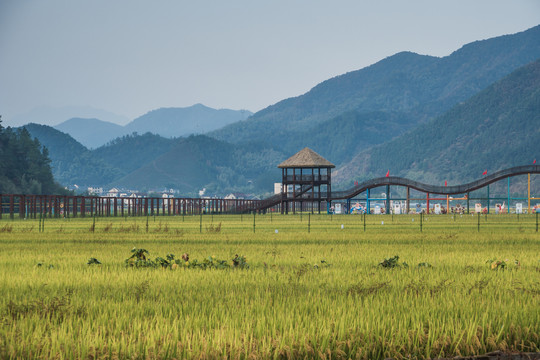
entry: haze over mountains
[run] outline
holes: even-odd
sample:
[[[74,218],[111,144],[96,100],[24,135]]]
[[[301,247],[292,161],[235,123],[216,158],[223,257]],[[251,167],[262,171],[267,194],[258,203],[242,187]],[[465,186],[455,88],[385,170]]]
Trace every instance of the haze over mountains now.
[[[276,165],[307,145],[336,165],[336,188],[349,186],[353,180],[384,175],[389,168],[393,174],[428,182],[445,179],[463,182],[478,177],[480,170],[490,165],[490,171],[505,167],[527,164],[536,151],[535,139],[540,139],[540,80],[539,74],[540,42],[540,25],[524,32],[471,43],[446,57],[440,58],[404,52],[391,56],[371,66],[327,80],[301,96],[281,101],[247,118],[202,135],[171,139],[174,122],[175,111],[163,109],[148,113],[130,124],[140,126],[137,135],[124,136],[94,151],[64,139],[74,157],[71,162],[62,155],[67,150],[57,143],[63,134],[51,128],[32,125],[27,129],[50,149],[55,178],[65,184],[115,186],[141,190],[174,188],[186,195],[196,195],[199,189],[206,188],[213,194],[223,195],[228,192],[247,192],[265,194],[272,190],[272,183],[281,179]],[[192,125],[181,130],[199,133]],[[161,128],[153,122],[157,118],[163,119]],[[143,134],[147,128],[161,135]],[[208,113],[208,124],[216,124]]]
[[[97,148],[118,137],[128,134],[137,133],[142,134],[149,132],[166,137],[177,137],[208,132],[238,121],[244,120],[253,113],[245,110],[213,109],[200,104],[182,108],[162,108],[151,111],[135,119],[124,126],[94,118],[72,118],[53,127],[70,135],[86,147]]]
[[[36,123],[48,125],[57,124],[68,119],[77,117],[80,118],[96,118],[104,121],[122,125],[128,123],[130,120],[126,117],[103,110],[87,106],[73,106],[61,107],[39,106],[27,112],[17,115],[10,119],[10,123],[13,126],[21,126],[30,123]]]

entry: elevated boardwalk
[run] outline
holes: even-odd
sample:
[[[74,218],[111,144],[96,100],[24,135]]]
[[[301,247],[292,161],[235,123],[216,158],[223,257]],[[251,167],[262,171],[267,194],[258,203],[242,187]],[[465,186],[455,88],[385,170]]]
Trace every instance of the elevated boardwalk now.
[[[349,201],[365,192],[367,200],[382,200],[369,198],[369,190],[386,186],[387,198],[391,200],[389,194],[389,186],[400,186],[407,189],[407,201],[410,188],[425,193],[428,206],[430,200],[442,200],[446,198],[430,198],[430,195],[464,195],[467,200],[472,200],[468,193],[487,187],[491,184],[507,178],[509,183],[511,177],[522,175],[529,175],[529,192],[527,197],[529,205],[531,200],[540,200],[530,196],[530,174],[540,174],[540,165],[526,165],[502,170],[465,184],[452,186],[443,186],[426,184],[405,178],[392,176],[372,179],[361,183],[347,190],[328,193],[319,192],[316,198],[312,198],[314,192],[281,193],[262,200],[181,198],[137,198],[82,196],[6,194],[0,194],[2,201],[2,211],[0,211],[0,219],[7,216],[13,219],[16,214],[22,218],[35,218],[39,216],[58,217],[111,216],[191,215],[205,213],[233,213],[264,212],[270,210],[279,211],[285,197],[290,201],[294,201],[293,196],[305,202],[312,200],[316,202],[323,198],[330,199],[327,205],[333,201],[345,200]]]
[[[452,186],[446,186],[432,185],[405,178],[393,176],[370,179],[344,191],[340,191],[332,192],[330,197],[331,201],[344,200],[349,200],[354,198],[363,193],[375,188],[390,186],[401,186],[409,189],[413,189],[428,194],[429,200],[429,194],[436,195],[460,195],[467,194],[476,190],[484,188],[491,184],[501,180],[520,175],[535,174],[540,174],[540,165],[528,165],[515,167],[495,172],[482,178],[465,184]],[[264,210],[278,205],[281,201],[282,194],[278,194],[263,200],[259,201],[255,204],[258,207],[254,210]],[[325,192],[320,197],[326,197]]]

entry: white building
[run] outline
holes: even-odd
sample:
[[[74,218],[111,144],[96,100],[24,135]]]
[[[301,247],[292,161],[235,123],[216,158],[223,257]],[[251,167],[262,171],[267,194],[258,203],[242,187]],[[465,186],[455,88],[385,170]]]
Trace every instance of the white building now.
[[[107,194],[107,197],[118,197],[118,195],[120,191],[116,188],[113,188],[109,190]]]
[[[87,189],[88,193],[92,195],[96,195],[100,196],[103,192],[103,188],[101,187],[88,187]]]

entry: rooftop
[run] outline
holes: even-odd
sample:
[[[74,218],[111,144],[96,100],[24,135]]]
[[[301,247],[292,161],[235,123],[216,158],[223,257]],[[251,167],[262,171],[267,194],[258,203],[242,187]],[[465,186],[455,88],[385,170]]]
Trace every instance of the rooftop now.
[[[288,159],[278,165],[278,168],[335,168],[335,165],[330,162],[312,150],[306,147]]]

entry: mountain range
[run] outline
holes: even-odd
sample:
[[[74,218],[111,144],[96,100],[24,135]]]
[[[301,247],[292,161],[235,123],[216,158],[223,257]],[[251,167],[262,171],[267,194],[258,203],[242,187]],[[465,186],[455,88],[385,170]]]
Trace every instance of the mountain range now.
[[[71,118],[55,126],[56,129],[68,134],[88,148],[97,148],[118,137],[129,134],[137,133],[142,134],[149,132],[169,138],[205,133],[244,119],[253,114],[249,111],[245,110],[215,109],[200,104],[196,104],[190,107],[180,108],[162,108],[151,111],[122,126],[112,122],[100,120],[96,118]]]
[[[170,122],[175,116],[166,109],[155,110],[132,122],[157,133],[132,132],[94,150],[63,140],[73,150],[55,150],[52,143],[62,133],[50,128],[38,135],[35,124],[26,128],[49,148],[55,177],[64,184],[116,186],[142,190],[147,189],[176,188],[186,195],[195,195],[202,187],[218,195],[237,191],[263,194],[272,191],[272,183],[280,180],[280,173],[275,166],[307,145],[338,166],[335,173],[336,188],[349,186],[352,180],[380,176],[390,169],[392,174],[427,182],[446,180],[460,182],[477,177],[479,171],[489,164],[492,170],[528,163],[535,150],[534,140],[539,138],[540,120],[536,114],[540,113],[538,66],[540,55],[540,25],[523,32],[467,44],[447,57],[440,58],[404,52],[391,56],[368,67],[327,80],[299,97],[284,100],[241,120],[201,135],[169,139],[171,132],[158,134],[159,125],[148,125],[160,114]],[[62,156],[68,151],[83,160],[72,159],[70,167]]]
[[[247,141],[264,141],[290,153],[302,148],[311,137],[304,134],[324,134],[324,128],[340,129],[339,118],[346,119],[341,115],[352,112],[359,119],[369,119],[371,112],[385,112],[395,119],[401,118],[402,128],[397,132],[402,133],[417,125],[444,113],[456,104],[467,99],[517,68],[540,58],[540,25],[523,32],[470,43],[448,56],[440,58],[407,52],[398,53],[365,68],[338,76],[321,83],[303,95],[281,101],[258,112],[246,120],[229,125],[208,134],[218,139],[236,143]],[[355,142],[372,145],[373,141],[361,124],[350,138],[356,140],[342,145],[357,152],[366,148],[357,146]],[[341,163],[339,153],[320,151],[323,156]],[[382,140],[387,140],[397,134],[395,130]],[[329,141],[333,141],[333,137],[328,135]]]
[[[513,166],[531,164],[539,152],[538,145],[540,133],[540,59],[519,69],[485,89],[465,102],[457,105],[443,115],[403,135],[383,144],[375,146],[358,154],[350,161],[341,165],[334,175],[335,180],[345,182],[349,179],[362,180],[381,176],[389,170],[395,175],[415,179],[421,179],[430,183],[439,184],[447,180],[452,184],[460,184],[480,178],[483,171],[495,172]]]

